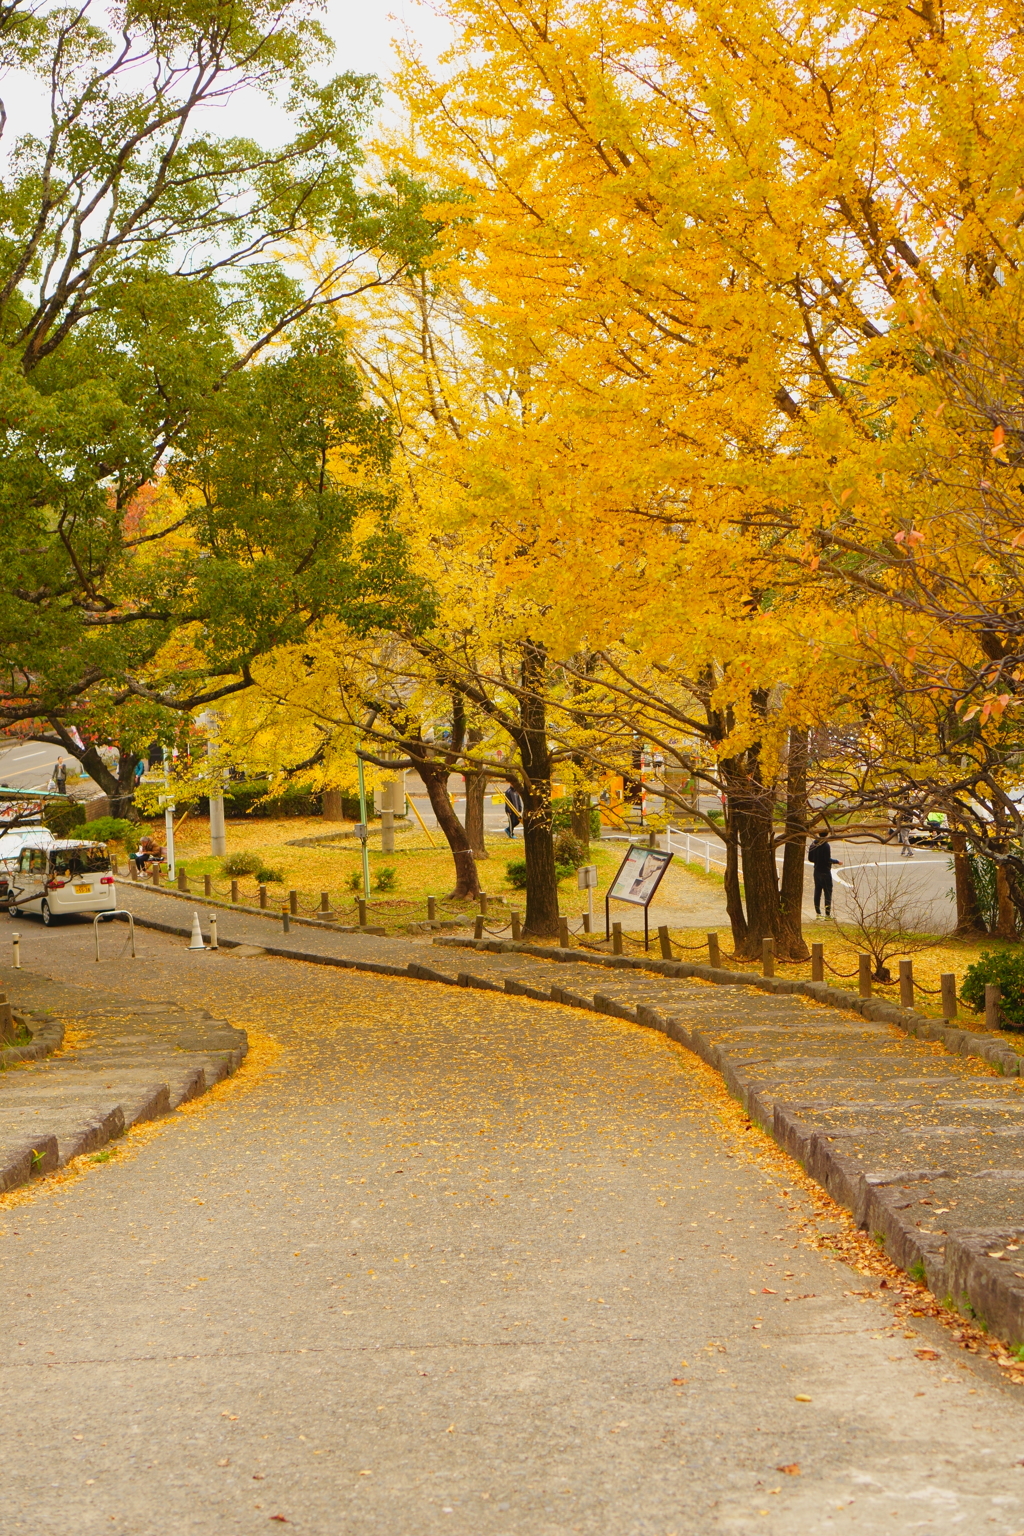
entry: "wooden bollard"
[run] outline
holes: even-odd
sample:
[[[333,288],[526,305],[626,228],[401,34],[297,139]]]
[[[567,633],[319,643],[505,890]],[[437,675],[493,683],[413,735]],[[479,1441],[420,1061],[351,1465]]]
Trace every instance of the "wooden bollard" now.
[[[956,1020],[958,1013],[956,979],[955,974],[943,973],[940,978],[941,1005],[943,1018],[947,1020]]]
[[[436,905],[436,898],[432,896],[427,898],[427,920],[433,922],[437,920]]]
[[[158,887],[160,883],[160,871],[159,864],[154,864],[151,878],[153,885]]]
[[[481,892],[479,896],[479,911],[481,915],[486,916],[488,912],[488,898],[486,894]]]
[[[824,982],[824,947],[822,943],[812,943],[811,950],[811,981],[816,982]]]
[[[988,1029],[995,1030],[1000,1027],[1000,1017],[1001,987],[997,984],[985,984],[985,1024]]]
[[[204,898],[212,898],[212,876],[209,874],[205,874],[203,878],[204,880]]]
[[[762,939],[762,975],[766,977],[773,977],[775,973],[775,941],[773,937],[767,937]]]
[[[566,917],[560,916],[558,919],[558,939],[559,947],[564,948],[570,947],[570,942],[568,920]]]
[[[899,961],[899,985],[901,1006],[905,1008],[912,1008],[914,1004],[913,962],[910,958]]]
[[[360,927],[365,928],[367,925],[367,906],[365,898],[359,897],[356,902],[358,913],[358,922]]]
[[[325,891],[320,893],[320,914],[326,915],[330,913],[330,906],[329,893]]]
[[[182,892],[187,892],[189,888],[185,866],[179,866],[177,873],[177,889]]]
[[[289,911],[290,915],[297,915],[298,911],[298,892],[295,890],[290,890],[288,895]]]
[[[474,920],[474,939],[479,940],[483,938],[484,934],[484,919],[482,914],[478,914]]]
[[[590,934],[592,930],[591,920],[589,912],[583,912],[581,916],[583,932],[586,934]]]
[[[709,963],[712,968],[720,968],[721,961],[720,957],[719,936],[717,932],[708,932],[707,937],[709,956]]]
[[[236,879],[232,879],[230,886],[230,899],[233,904],[237,904],[239,899],[238,882]]]
[[[612,953],[620,956],[623,952],[623,946],[622,927],[621,922],[614,922],[612,925]]]
[[[858,954],[858,990],[861,998],[870,998],[872,993],[871,956],[867,954]]]
[[[259,887],[259,907],[266,910],[268,902],[268,894],[266,885],[261,884]]]
[[[672,945],[668,926],[663,925],[658,927],[658,934],[661,958],[669,960],[672,960]]]
[[[510,915],[511,923],[512,938],[515,943],[521,940],[521,920],[520,913],[516,910],[512,910]]]

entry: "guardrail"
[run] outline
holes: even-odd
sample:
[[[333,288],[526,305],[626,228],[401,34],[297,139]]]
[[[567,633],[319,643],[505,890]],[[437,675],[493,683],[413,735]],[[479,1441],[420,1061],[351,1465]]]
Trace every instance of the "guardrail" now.
[[[126,909],[115,909],[97,912],[93,920],[95,947],[95,959],[98,964],[100,960],[99,939],[99,922],[104,919],[111,919],[117,916],[126,916],[129,922],[131,946],[131,957],[136,958],[134,915]]]

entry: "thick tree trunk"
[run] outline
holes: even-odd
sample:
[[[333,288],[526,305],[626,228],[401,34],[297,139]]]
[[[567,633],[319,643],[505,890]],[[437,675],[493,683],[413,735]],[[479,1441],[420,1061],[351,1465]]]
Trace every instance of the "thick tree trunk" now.
[[[523,773],[523,821],[527,885],[525,935],[533,937],[555,937],[558,930],[558,896],[551,819],[551,758],[547,740],[546,713],[543,689],[546,658],[543,648],[534,644],[526,644],[521,672],[522,691],[519,699],[520,727],[516,734]]]
[[[968,857],[966,833],[952,829],[950,835],[953,854],[956,909],[956,932],[963,935],[988,932],[982,917]]]
[[[80,761],[85,771],[99,787],[110,802],[110,815],[116,818],[127,818],[132,814],[135,786],[135,769],[142,755],[119,748],[118,769],[116,773],[107,766],[98,749],[103,743],[91,743],[81,748],[61,721],[50,720],[54,735],[35,738],[64,748],[68,755]]]
[[[740,759],[729,764],[726,773],[730,820],[735,824],[743,863],[743,890],[746,912],[746,933],[736,952],[750,958],[760,958],[763,938],[772,937],[778,942],[782,936],[782,917],[778,875],[775,860],[773,829],[773,793],[760,782],[757,749],[751,749]]]
[[[727,815],[726,839],[725,843],[726,855],[725,884],[726,909],[730,921],[734,952],[741,953],[745,944],[747,933],[747,925],[742,898],[739,871],[738,840],[735,827]]]
[[[465,808],[464,823],[469,844],[477,860],[488,858],[485,842],[484,815],[485,797],[488,781],[486,773],[464,773],[465,797]]]
[[[591,802],[590,791],[578,790],[573,790],[571,820],[571,828],[573,836],[582,844],[588,850],[591,837]]]
[[[808,731],[792,729],[790,733],[787,772],[786,840],[784,845],[781,890],[781,943],[783,956],[795,960],[806,960],[810,955],[802,933],[802,907],[806,864]]]
[[[1000,862],[996,866],[997,920],[995,930],[997,936],[1004,939],[1012,940],[1017,937],[1017,914],[1011,895],[1010,884],[1004,863]]]
[[[448,767],[417,762],[417,770],[425,786],[431,806],[438,824],[450,847],[455,867],[456,884],[449,899],[473,898],[480,895],[480,887],[476,863],[465,828],[459,820],[448,794],[447,785],[449,773]]]

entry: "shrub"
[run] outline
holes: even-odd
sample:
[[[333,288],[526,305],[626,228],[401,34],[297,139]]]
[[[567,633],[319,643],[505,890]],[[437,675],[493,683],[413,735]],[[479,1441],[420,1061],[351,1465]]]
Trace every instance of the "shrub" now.
[[[223,873],[230,878],[236,879],[251,875],[256,877],[263,866],[263,859],[257,853],[238,853],[227,856],[222,863]]]
[[[525,859],[517,859],[509,862],[506,868],[506,877],[510,885],[517,890],[525,890],[527,882],[527,868]]]
[[[48,802],[44,808],[42,816],[43,823],[56,839],[65,839],[73,837],[75,829],[85,823],[85,809],[80,803],[63,797],[61,800]]]
[[[261,863],[256,872],[256,879],[259,884],[279,883],[283,883],[285,875],[283,870],[264,865]]]
[[[135,853],[139,839],[138,829],[127,819],[107,816],[77,826],[73,835],[105,843],[113,841],[123,844],[128,854]]]
[[[391,892],[396,888],[397,878],[395,869],[391,867],[384,867],[377,870],[375,881],[375,890],[381,893]]]
[[[348,889],[357,895],[361,895],[363,890],[363,878],[360,870],[353,870],[348,877]]]
[[[559,831],[554,838],[554,854],[556,866],[565,866],[571,872],[577,869],[587,861],[587,851],[583,844],[569,831]]]
[[[1003,1023],[1009,1028],[1024,1029],[1024,950],[1007,950],[1000,952],[983,952],[978,960],[967,969],[961,988],[961,999],[976,1012],[981,1012],[984,1007],[985,984],[997,983],[1001,989],[1000,1011]]]

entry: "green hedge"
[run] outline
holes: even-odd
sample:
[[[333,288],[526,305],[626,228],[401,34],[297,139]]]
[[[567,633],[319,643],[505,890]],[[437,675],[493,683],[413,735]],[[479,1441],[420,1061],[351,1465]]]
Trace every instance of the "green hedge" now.
[[[976,1012],[984,1011],[985,984],[998,984],[1001,989],[1000,1010],[1005,1027],[1024,1030],[1024,950],[1015,949],[996,952],[983,952],[978,960],[968,968],[963,981],[960,994],[963,1001]]]

